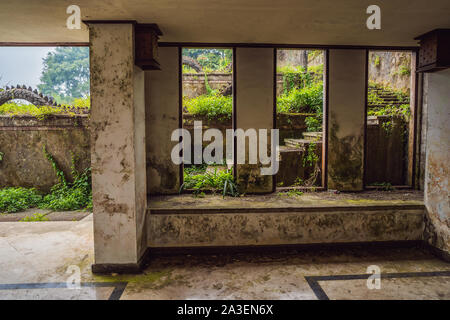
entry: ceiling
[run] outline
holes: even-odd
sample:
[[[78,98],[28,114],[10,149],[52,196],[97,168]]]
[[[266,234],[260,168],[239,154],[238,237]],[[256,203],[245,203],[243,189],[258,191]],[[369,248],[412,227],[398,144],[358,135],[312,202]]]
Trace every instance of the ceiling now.
[[[70,30],[66,28],[67,6],[76,3],[81,9],[82,20],[136,20],[141,23],[157,23],[164,34],[160,41],[169,42],[265,43],[292,44],[391,46],[414,46],[418,44],[414,37],[436,28],[450,28],[450,0],[328,0],[94,0],[26,0],[14,1],[0,0],[0,42],[27,42],[31,43],[48,42],[89,42],[87,28],[83,23],[81,30]],[[366,26],[366,7],[371,4],[378,4],[381,9],[381,30],[368,30]]]

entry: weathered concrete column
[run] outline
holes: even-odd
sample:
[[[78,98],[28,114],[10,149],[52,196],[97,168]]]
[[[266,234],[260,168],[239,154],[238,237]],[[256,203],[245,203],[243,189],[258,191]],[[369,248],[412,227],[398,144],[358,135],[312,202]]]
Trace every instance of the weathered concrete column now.
[[[328,188],[344,191],[355,191],[363,189],[364,156],[365,108],[366,86],[366,63],[367,55],[365,50],[331,49],[329,53],[328,88],[328,156]]]
[[[449,187],[450,169],[449,165],[450,159],[450,128],[449,124],[450,118],[450,68],[446,70],[425,74],[424,81],[424,102],[426,103],[427,117],[426,155],[425,174],[425,203],[427,210],[427,220],[425,234],[425,240],[432,245],[441,250],[445,258],[450,259],[450,224]]]
[[[142,257],[146,249],[145,220],[146,203],[145,124],[144,72],[134,65],[134,25],[130,23],[88,23],[89,27],[90,41],[91,94],[91,156],[93,192],[95,263],[92,268],[94,272],[123,271],[137,271]]]
[[[267,129],[269,134],[273,127],[274,107],[274,48],[236,48],[236,68],[235,72],[236,82],[236,124],[235,129],[241,129],[246,130],[252,128],[257,130],[262,129]],[[261,175],[260,170],[261,164],[239,164],[237,167],[237,181],[242,191],[254,193],[266,193],[272,191],[273,175]],[[246,146],[247,150],[237,150],[237,153],[242,152],[246,152],[246,158],[248,163],[248,148],[250,139],[247,139]],[[268,148],[270,151],[270,138],[268,138]]]
[[[155,194],[161,193],[165,194],[178,193],[180,186],[180,165],[175,165],[171,159],[172,148],[179,142],[171,142],[171,136],[173,131],[179,128],[180,124],[179,105],[179,98],[181,93],[179,91],[179,72],[181,68],[179,58],[179,49],[175,47],[164,47],[159,49],[159,62],[162,70],[147,71],[145,76],[146,88],[146,130],[147,156],[147,179],[148,193]]]

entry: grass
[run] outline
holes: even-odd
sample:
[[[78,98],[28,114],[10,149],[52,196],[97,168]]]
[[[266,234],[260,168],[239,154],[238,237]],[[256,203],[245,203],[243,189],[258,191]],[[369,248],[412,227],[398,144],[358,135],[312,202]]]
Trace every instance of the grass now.
[[[27,216],[20,220],[22,222],[36,222],[45,221],[49,221],[49,220],[46,216],[46,214],[36,213],[31,216]]]

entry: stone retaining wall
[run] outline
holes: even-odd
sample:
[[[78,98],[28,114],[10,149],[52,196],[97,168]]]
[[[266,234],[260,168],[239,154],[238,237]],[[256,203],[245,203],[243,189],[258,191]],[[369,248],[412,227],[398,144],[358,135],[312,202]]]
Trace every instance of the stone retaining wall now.
[[[206,94],[207,94],[206,83],[207,78],[207,82],[211,89],[215,90],[219,90],[224,87],[232,84],[232,73],[212,73],[207,75],[206,79],[204,74],[186,73],[188,74],[183,74],[183,78],[182,87],[184,97],[191,98]],[[283,94],[284,86],[283,75],[280,72],[277,76],[277,95]]]
[[[43,151],[43,146],[51,154],[70,180],[72,178],[70,172],[72,153],[76,158],[76,169],[81,170],[90,167],[90,136],[88,126],[89,121],[88,116],[69,116],[57,115],[43,120],[39,120],[31,116],[0,116],[0,151],[3,155],[0,164],[0,188],[13,186],[34,187],[43,191],[47,191],[58,182],[57,178],[50,163],[46,158]]]

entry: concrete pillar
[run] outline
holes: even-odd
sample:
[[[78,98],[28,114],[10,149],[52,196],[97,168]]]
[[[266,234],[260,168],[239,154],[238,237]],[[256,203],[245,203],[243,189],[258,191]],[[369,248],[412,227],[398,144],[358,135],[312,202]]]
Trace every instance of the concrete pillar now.
[[[426,102],[427,118],[426,156],[425,173],[425,203],[427,210],[427,221],[425,233],[425,240],[432,245],[441,251],[447,259],[450,259],[450,224],[449,187],[450,169],[449,165],[450,159],[450,128],[449,124],[450,116],[450,68],[442,71],[425,74],[424,85],[424,93]]]
[[[344,191],[357,191],[363,189],[364,153],[365,113],[366,89],[366,71],[367,55],[365,50],[331,49],[329,53],[328,86],[328,154],[327,158],[328,168],[328,188]]]
[[[236,104],[236,120],[235,129],[241,129],[246,130],[252,128],[257,129],[268,129],[268,134],[273,127],[274,105],[274,48],[236,48],[236,68],[235,72],[236,82],[235,94]],[[261,164],[242,164],[237,166],[237,181],[242,191],[249,193],[266,193],[272,191],[273,183],[273,175],[261,175],[260,170]],[[237,150],[237,152],[246,152],[248,161],[248,151],[249,140],[247,139],[246,146],[247,150]],[[268,139],[269,149],[270,151],[270,139]]]
[[[180,68],[179,53],[179,49],[175,47],[163,47],[159,49],[159,62],[162,70],[147,71],[145,76],[146,88],[146,122],[147,164],[147,179],[148,193],[155,194],[165,194],[178,193],[180,186],[180,165],[175,165],[171,159],[171,154],[172,148],[179,142],[171,142],[171,136],[172,132],[180,127],[179,104],[179,74]]]
[[[90,43],[91,95],[91,156],[93,191],[94,231],[95,263],[92,267],[94,272],[127,271],[137,271],[146,248],[145,219],[146,204],[145,125],[144,71],[134,65],[134,25],[130,23],[87,23],[89,27]]]

